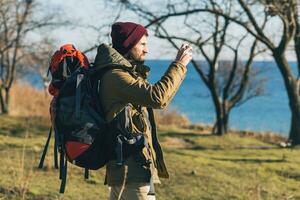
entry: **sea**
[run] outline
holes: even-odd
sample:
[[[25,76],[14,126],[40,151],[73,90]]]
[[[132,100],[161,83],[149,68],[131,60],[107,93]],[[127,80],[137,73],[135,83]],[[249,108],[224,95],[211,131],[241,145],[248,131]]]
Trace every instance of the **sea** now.
[[[265,94],[262,96],[254,98],[238,107],[233,108],[230,115],[229,123],[229,127],[233,129],[266,132],[273,132],[284,136],[288,136],[290,126],[291,114],[288,105],[288,100],[282,77],[275,63],[271,61],[255,61],[253,64],[253,69],[257,68],[258,70],[263,71],[260,76],[266,80],[264,86]],[[216,119],[214,106],[210,94],[208,90],[193,66],[189,63],[186,77],[168,108],[169,109],[175,109],[180,113],[186,116],[193,123],[206,124],[213,125]],[[150,74],[148,79],[150,83],[155,84],[163,75],[172,61],[170,60],[149,60],[144,63],[151,68]],[[32,85],[41,89],[43,84],[39,75],[32,73],[28,73],[23,79]],[[296,62],[290,62],[294,73],[296,73]]]

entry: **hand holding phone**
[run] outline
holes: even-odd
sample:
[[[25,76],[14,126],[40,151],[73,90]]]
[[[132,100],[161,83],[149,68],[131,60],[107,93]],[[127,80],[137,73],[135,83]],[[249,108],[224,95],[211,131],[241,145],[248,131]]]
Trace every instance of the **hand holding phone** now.
[[[178,51],[175,61],[179,62],[186,66],[192,59],[192,47],[188,44],[184,43],[184,45],[183,43]]]

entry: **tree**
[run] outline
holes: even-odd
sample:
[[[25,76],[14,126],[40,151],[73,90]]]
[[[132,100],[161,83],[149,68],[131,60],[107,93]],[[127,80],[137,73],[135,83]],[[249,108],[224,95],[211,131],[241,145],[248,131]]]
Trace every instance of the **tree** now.
[[[37,30],[54,24],[53,20],[55,16],[47,15],[42,17],[38,17],[34,15],[36,5],[33,0],[4,0],[0,2],[0,80],[0,114],[5,114],[9,112],[8,107],[10,94],[10,90],[15,79],[17,69],[21,66],[21,62],[25,55],[24,51],[29,44],[29,40],[28,36]]]
[[[289,138],[293,145],[300,144],[300,59],[300,29],[299,6],[300,5],[298,0],[206,0],[192,4],[188,1],[183,0],[183,1],[176,4],[179,5],[187,5],[185,10],[181,9],[177,10],[171,6],[168,12],[162,14],[151,19],[150,25],[162,22],[163,21],[171,16],[182,16],[193,15],[197,13],[211,13],[231,21],[240,26],[268,48],[272,55],[282,76],[286,90],[289,102],[289,106],[291,113],[291,124],[289,134]],[[293,52],[297,60],[297,66],[294,72],[287,58],[287,51],[289,46],[293,46]],[[131,3],[129,0],[120,1],[129,6],[133,10],[143,15],[143,8],[141,11],[137,5]],[[271,23],[275,21],[279,21],[278,25],[280,26],[276,32],[279,39],[270,34],[268,31],[275,30]],[[231,12],[227,12],[228,5],[235,5]],[[266,24],[271,26],[270,29],[264,29]]]
[[[19,73],[19,74],[24,75],[29,73],[33,73],[40,76],[43,81],[43,85],[46,96],[48,94],[48,86],[50,81],[49,68],[50,61],[51,57],[56,49],[54,40],[49,38],[44,38],[29,48],[25,49],[23,56],[22,64],[20,64]]]
[[[236,3],[239,7],[239,12],[231,14],[226,13],[221,9],[206,9],[207,12],[210,12],[223,17],[239,25],[265,45],[271,52],[283,79],[289,102],[289,106],[291,113],[291,123],[289,137],[293,145],[300,144],[300,67],[300,27],[299,8],[300,4],[298,0],[232,0],[231,3]],[[276,20],[279,22],[279,40],[275,37],[271,37],[264,28],[264,24],[261,22],[261,18],[265,18],[269,22]],[[296,55],[297,63],[296,74],[293,70],[287,58],[288,46],[293,46],[294,55]],[[217,0],[213,2],[217,4]]]
[[[164,11],[160,6],[160,12],[151,12],[143,7],[128,1],[122,1],[127,7],[148,21],[147,27],[154,27],[155,36],[166,40],[174,47],[179,49],[178,44],[184,42],[190,43],[194,48],[195,51],[203,55],[207,64],[207,69],[199,62],[192,60],[193,65],[204,83],[209,90],[215,109],[215,134],[222,135],[228,132],[228,127],[230,112],[233,108],[241,105],[251,99],[259,96],[263,94],[263,80],[258,78],[258,73],[252,72],[252,65],[254,57],[261,52],[256,50],[257,44],[257,39],[253,41],[247,58],[245,63],[239,61],[239,52],[242,43],[245,39],[247,35],[240,37],[234,36],[230,37],[228,30],[230,30],[230,20],[223,18],[218,15],[209,14],[204,17],[200,13],[193,14],[185,13],[185,15],[179,15],[184,18],[182,28],[186,31],[180,36],[180,30],[172,35],[168,29],[168,21],[174,18],[179,18],[176,14],[178,9],[187,11],[193,6],[188,1],[184,1],[180,4],[172,3],[168,3]],[[229,62],[222,62],[219,58],[226,48],[233,52],[233,59]],[[205,5],[216,9],[214,1],[210,1]],[[227,12],[231,12],[232,7],[229,3],[227,8]],[[235,41],[236,45],[229,45]]]

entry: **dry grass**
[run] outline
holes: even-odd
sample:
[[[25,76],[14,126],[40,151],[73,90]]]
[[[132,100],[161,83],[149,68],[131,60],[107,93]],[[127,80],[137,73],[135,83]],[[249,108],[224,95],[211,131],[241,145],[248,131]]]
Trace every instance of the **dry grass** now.
[[[190,124],[189,120],[186,116],[179,113],[178,112],[177,110],[173,109],[168,109],[164,110],[155,110],[155,118],[158,125],[171,125],[182,126],[186,126]]]
[[[192,130],[197,132],[201,132],[203,134],[211,134],[213,131],[213,126],[208,124],[196,123],[198,124],[186,124],[180,127],[182,128]]]
[[[11,95],[10,108],[9,106],[11,116],[27,116],[25,117],[32,116],[45,117],[49,117],[49,107],[52,96],[45,92],[37,89],[27,84],[22,84],[18,83],[13,86]],[[170,110],[162,110],[156,111],[155,117],[158,124],[161,125],[177,125],[181,126],[190,124],[187,117],[179,113],[174,109]]]
[[[49,117],[49,107],[52,97],[44,91],[39,90],[27,84],[16,83],[12,88],[11,95],[11,99],[9,107],[10,111],[10,115],[17,116],[32,116],[45,117]]]
[[[285,137],[281,135],[276,134],[269,132],[263,132],[245,131],[235,131],[233,130],[228,134],[233,135],[237,135],[241,137],[253,138],[257,139],[266,143],[275,144],[279,144],[282,142],[288,142],[286,137]]]

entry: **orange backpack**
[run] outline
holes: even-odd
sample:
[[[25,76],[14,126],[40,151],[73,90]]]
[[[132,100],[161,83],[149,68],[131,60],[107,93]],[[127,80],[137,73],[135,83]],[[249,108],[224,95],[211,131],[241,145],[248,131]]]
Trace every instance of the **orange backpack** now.
[[[53,97],[53,98],[50,104],[51,127],[49,133],[39,164],[39,168],[43,168],[45,158],[49,144],[52,133],[53,128],[55,133],[54,135],[55,139],[54,144],[54,160],[55,168],[58,168],[58,153],[59,149],[58,136],[56,132],[55,124],[56,124],[55,120],[56,116],[56,100],[59,95],[60,90],[70,76],[76,71],[83,68],[88,69],[90,64],[87,58],[83,53],[79,51],[71,44],[65,44],[60,47],[53,55],[51,58],[50,67],[49,65],[48,75],[50,71],[52,78],[48,90]],[[71,146],[68,152],[71,156],[73,155],[77,155],[83,152],[86,149],[81,148],[87,146],[81,143],[77,144]],[[62,191],[65,189],[62,187]]]
[[[65,81],[67,77],[68,77],[75,71],[80,67],[87,68],[88,68],[89,64],[89,62],[86,56],[81,52],[77,50],[76,49],[72,44],[66,44],[62,46],[61,45],[60,49],[55,52],[51,59],[50,65],[49,68],[48,73],[50,72],[52,76],[52,79],[48,89],[49,93],[54,96],[58,96],[59,90]]]
[[[50,104],[50,112],[52,127],[54,127],[55,121],[54,121],[56,113],[55,111],[56,107],[55,97],[57,97],[60,89],[67,79],[72,73],[81,68],[88,68],[90,64],[86,56],[82,52],[77,50],[72,44],[64,44],[52,56],[49,68],[48,73],[51,72],[52,79],[48,89],[49,93],[54,96]],[[74,155],[80,154],[83,149],[80,145],[75,145],[75,147],[70,148],[70,155],[76,154]]]

